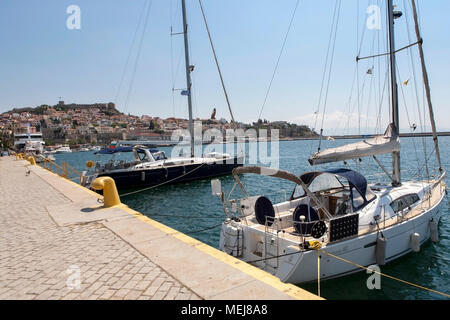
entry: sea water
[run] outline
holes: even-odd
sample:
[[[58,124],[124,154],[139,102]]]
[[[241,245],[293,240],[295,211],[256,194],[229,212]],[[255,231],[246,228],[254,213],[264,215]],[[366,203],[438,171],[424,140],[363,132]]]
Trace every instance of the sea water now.
[[[210,179],[180,184],[165,185],[121,197],[122,202],[151,218],[189,235],[214,247],[218,248],[220,233],[220,223],[225,219],[220,199],[212,195]],[[450,291],[449,265],[450,255],[450,209],[446,197],[441,205],[442,217],[439,226],[439,242],[435,244],[429,241],[422,246],[419,253],[411,253],[381,268],[381,272],[433,289],[446,292]],[[383,277],[380,289],[368,289],[367,280],[370,275],[364,272],[336,279],[321,282],[321,295],[328,299],[443,299],[442,296]],[[299,175],[307,171],[343,167],[353,169],[365,175],[369,182],[389,182],[386,176],[373,159],[368,159],[330,164],[318,167],[311,167],[307,161],[311,154],[317,151],[318,142],[305,140],[279,141],[279,168]],[[429,174],[437,174],[432,138],[401,138],[402,149],[401,154],[402,180],[418,180],[427,178],[426,154]],[[240,177],[250,195],[265,195],[275,203],[289,198],[295,186],[291,182],[264,176],[250,175]],[[95,155],[91,151],[55,155],[57,163],[64,161],[80,171],[86,170],[85,163],[89,160],[105,162],[111,159],[112,155]],[[443,168],[450,170],[450,137],[440,137],[439,141]],[[219,177],[227,197],[234,184],[234,179],[230,175]],[[328,147],[333,147],[352,142],[348,140],[322,141],[322,150]],[[391,155],[378,157],[387,169],[391,167]],[[314,293],[317,289],[317,283],[298,285]],[[114,155],[115,160],[131,160],[132,154]],[[250,148],[259,147],[256,143],[244,144],[246,154],[249,155]],[[244,195],[237,187],[230,198],[240,198]],[[120,191],[121,195],[138,190],[132,189]],[[171,148],[159,148],[170,155]],[[217,151],[221,149],[225,145],[217,145]],[[234,152],[239,153],[237,145]],[[266,150],[272,150],[269,144]],[[246,164],[250,161],[247,157]]]

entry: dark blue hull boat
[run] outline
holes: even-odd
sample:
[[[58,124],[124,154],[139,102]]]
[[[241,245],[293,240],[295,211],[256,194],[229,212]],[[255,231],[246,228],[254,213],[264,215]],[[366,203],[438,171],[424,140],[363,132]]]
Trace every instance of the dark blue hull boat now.
[[[133,188],[138,188],[179,183],[195,180],[211,178],[220,176],[230,174],[235,167],[243,166],[242,158],[235,157],[233,161],[226,161],[228,162],[219,161],[211,163],[198,163],[179,165],[169,166],[162,168],[145,168],[138,170],[115,170],[112,172],[99,173],[97,177],[106,176],[113,178],[118,189]]]

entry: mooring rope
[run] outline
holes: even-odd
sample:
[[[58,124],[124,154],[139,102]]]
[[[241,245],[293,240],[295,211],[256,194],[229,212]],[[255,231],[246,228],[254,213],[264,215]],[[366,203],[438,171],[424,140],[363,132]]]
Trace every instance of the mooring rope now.
[[[419,285],[413,283],[405,280],[400,279],[390,275],[383,273],[377,271],[363,266],[345,259],[334,255],[328,252],[319,250],[322,253],[324,253],[334,258],[347,263],[365,270],[368,270],[377,274],[403,283],[417,288],[421,289],[450,298],[450,294],[449,294],[432,289]]]
[[[352,265],[362,269],[367,270],[396,281],[427,291],[450,298],[450,294],[449,294],[412,283],[408,281],[400,279],[396,277],[383,273],[377,271],[345,259],[332,254],[326,251],[321,250],[318,248],[313,248],[319,253],[323,253],[329,256],[341,261]],[[288,256],[296,254],[303,253],[303,251],[298,251],[276,256],[256,260],[248,261],[244,262],[250,263],[254,263],[282,257]],[[319,264],[317,268],[320,268]],[[320,286],[319,289],[320,291]]]
[[[202,229],[188,232],[183,232],[186,234],[191,234],[198,233],[210,230],[218,227],[222,225],[222,223],[215,225],[207,227],[207,228]]]

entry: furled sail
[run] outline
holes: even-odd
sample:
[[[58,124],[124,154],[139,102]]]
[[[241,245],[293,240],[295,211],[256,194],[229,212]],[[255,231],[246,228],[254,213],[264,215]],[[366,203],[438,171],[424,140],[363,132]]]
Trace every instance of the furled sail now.
[[[359,142],[350,144],[335,148],[327,149],[323,151],[315,153],[308,161],[312,165],[341,161],[350,159],[354,159],[382,154],[385,154],[400,151],[400,142],[398,134],[394,124],[390,124],[384,134]]]

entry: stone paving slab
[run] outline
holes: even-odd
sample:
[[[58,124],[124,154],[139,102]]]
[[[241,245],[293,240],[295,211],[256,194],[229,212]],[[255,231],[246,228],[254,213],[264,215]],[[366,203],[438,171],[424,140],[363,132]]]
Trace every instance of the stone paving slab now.
[[[93,200],[79,203],[72,203],[60,205],[49,205],[45,207],[51,217],[58,226],[65,226],[74,224],[85,223],[98,222],[110,219],[129,217],[130,215],[122,210],[115,208],[105,210],[100,203]]]

